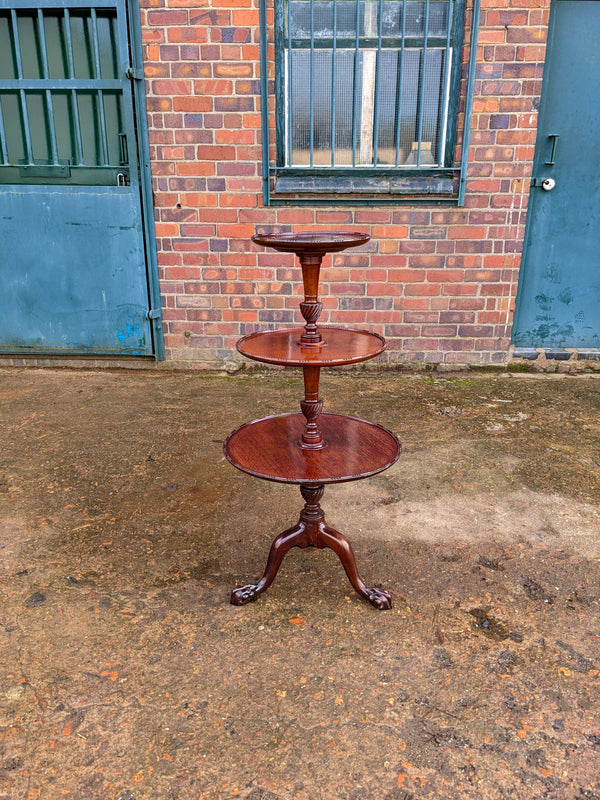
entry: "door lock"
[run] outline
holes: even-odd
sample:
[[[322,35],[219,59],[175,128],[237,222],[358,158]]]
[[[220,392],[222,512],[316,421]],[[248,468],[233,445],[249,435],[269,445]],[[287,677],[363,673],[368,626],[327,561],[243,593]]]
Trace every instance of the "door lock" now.
[[[531,186],[541,188],[545,191],[548,192],[552,191],[556,186],[556,182],[554,178],[549,177],[547,178],[536,178],[532,179]]]

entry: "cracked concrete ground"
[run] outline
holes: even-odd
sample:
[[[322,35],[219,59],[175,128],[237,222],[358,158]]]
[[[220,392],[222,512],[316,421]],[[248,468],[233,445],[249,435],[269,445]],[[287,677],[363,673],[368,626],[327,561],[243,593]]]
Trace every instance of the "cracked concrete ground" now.
[[[394,607],[379,613],[355,595],[332,551],[292,550],[270,589],[253,604],[235,608],[227,602],[232,587],[260,577],[272,537],[296,521],[302,503],[297,487],[262,482],[236,471],[222,456],[222,440],[234,427],[254,417],[297,409],[302,377],[296,372],[220,377],[193,374],[9,370],[0,370],[0,595],[2,600],[0,686],[0,797],[4,800],[229,800],[426,800],[600,800],[600,720],[598,694],[600,662],[600,377],[323,373],[320,390],[327,410],[362,416],[391,428],[403,442],[403,456],[389,471],[363,481],[327,487],[322,503],[328,521],[352,540],[362,578],[391,591]]]

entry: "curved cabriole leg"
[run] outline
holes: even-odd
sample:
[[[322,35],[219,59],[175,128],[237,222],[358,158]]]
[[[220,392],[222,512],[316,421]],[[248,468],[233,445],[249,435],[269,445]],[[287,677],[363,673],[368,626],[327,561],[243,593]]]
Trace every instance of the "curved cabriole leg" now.
[[[344,568],[348,578],[355,591],[377,609],[382,610],[390,609],[392,605],[391,596],[384,590],[374,587],[370,588],[366,586],[359,576],[352,547],[347,538],[337,531],[321,523],[319,527],[320,538],[323,546],[329,547],[337,554]]]
[[[230,602],[234,605],[244,605],[254,600],[271,585],[286,554],[294,546],[306,547],[306,525],[301,521],[294,526],[278,535],[272,543],[264,573],[262,577],[257,584],[248,584],[237,588],[232,591]]]
[[[391,608],[392,604],[390,594],[382,589],[367,587],[359,576],[353,551],[348,539],[337,531],[327,526],[324,521],[324,513],[319,503],[324,491],[324,485],[301,485],[300,488],[305,504],[301,512],[299,522],[276,537],[272,544],[263,576],[257,584],[249,584],[234,589],[231,595],[231,603],[235,605],[244,605],[254,600],[271,585],[286,554],[293,546],[304,547],[330,548],[337,554],[355,591],[377,609],[383,610]]]

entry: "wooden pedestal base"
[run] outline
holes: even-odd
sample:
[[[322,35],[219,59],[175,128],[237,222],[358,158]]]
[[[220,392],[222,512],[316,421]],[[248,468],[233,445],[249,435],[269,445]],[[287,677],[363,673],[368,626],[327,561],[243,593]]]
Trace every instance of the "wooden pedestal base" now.
[[[250,584],[234,589],[231,595],[231,603],[235,605],[244,605],[254,600],[269,587],[273,581],[286,554],[293,547],[315,547],[320,548],[329,547],[337,554],[355,591],[377,609],[388,609],[392,606],[390,594],[380,589],[367,587],[359,576],[352,547],[345,536],[325,524],[323,511],[319,503],[324,491],[324,485],[301,485],[300,489],[305,502],[297,524],[278,535],[272,543],[264,574],[257,584]]]

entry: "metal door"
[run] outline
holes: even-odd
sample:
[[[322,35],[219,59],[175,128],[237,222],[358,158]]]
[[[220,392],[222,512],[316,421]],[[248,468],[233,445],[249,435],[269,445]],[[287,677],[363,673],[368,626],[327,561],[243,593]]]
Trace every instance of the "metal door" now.
[[[0,352],[46,352],[136,355],[160,355],[159,314],[155,312],[157,288],[153,265],[153,235],[150,210],[142,206],[142,187],[147,176],[141,116],[136,120],[134,104],[135,82],[142,76],[136,66],[139,50],[129,40],[126,0],[22,0],[0,0],[0,319]],[[143,101],[143,86],[138,86],[138,99]]]
[[[600,162],[600,106],[598,90],[600,83],[600,2],[596,0],[552,0],[547,55],[544,76],[531,190],[529,200],[524,249],[513,330],[513,344],[527,347],[600,348],[600,197],[598,169]]]

